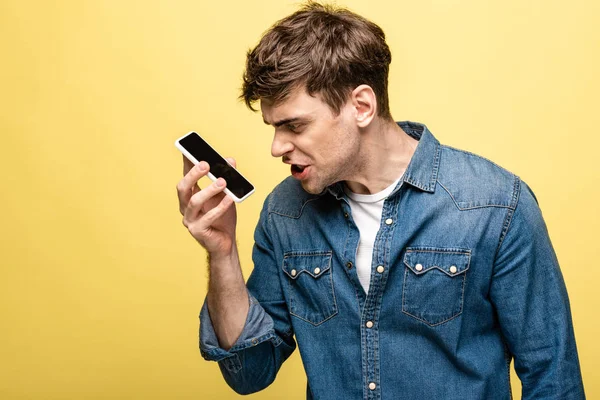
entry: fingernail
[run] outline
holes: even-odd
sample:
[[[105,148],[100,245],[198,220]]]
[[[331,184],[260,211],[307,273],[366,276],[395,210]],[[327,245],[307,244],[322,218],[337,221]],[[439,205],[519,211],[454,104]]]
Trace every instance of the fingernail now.
[[[217,178],[216,184],[218,187],[222,187],[225,186],[225,182],[224,179],[220,178],[218,180]]]
[[[206,163],[204,162],[199,162],[201,163],[197,164],[199,170],[202,171],[206,169]]]

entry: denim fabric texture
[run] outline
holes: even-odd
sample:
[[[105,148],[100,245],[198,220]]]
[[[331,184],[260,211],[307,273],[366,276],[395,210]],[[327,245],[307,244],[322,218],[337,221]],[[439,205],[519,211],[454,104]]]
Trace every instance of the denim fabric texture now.
[[[308,380],[307,399],[511,399],[509,367],[512,359],[523,386],[523,399],[585,399],[566,288],[538,203],[531,189],[517,176],[479,156],[440,144],[424,124],[407,121],[398,123],[405,132],[420,141],[404,175],[384,204],[380,229],[375,241],[369,294],[364,292],[354,266],[359,237],[341,182],[331,186],[319,196],[306,193],[299,182],[289,177],[276,187],[266,200],[255,232],[254,269],[247,283],[251,304],[245,328],[235,345],[229,350],[220,348],[205,303],[200,315],[200,347],[203,358],[218,361],[225,380],[236,392],[244,394],[262,390],[274,380],[278,370],[298,345]]]

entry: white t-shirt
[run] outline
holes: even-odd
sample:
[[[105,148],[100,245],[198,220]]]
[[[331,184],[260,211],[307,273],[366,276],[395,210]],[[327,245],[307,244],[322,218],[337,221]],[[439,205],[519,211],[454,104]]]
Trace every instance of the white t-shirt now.
[[[353,219],[359,230],[360,238],[356,256],[356,268],[359,280],[366,293],[368,293],[370,282],[373,250],[374,242],[380,226],[384,201],[397,185],[401,178],[398,178],[395,182],[383,190],[377,193],[368,195],[354,193],[346,186],[344,186],[345,193],[347,194],[352,213]]]

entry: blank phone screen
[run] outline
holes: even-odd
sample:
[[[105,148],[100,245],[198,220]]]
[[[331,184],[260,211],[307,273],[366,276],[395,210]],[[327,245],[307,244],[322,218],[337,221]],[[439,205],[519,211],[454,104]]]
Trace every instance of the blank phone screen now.
[[[253,185],[249,182],[223,159],[211,146],[200,137],[197,133],[193,132],[179,141],[180,145],[188,151],[198,162],[203,161],[207,162],[210,167],[210,172],[217,178],[222,177],[227,183],[227,188],[237,197],[241,199],[254,189]]]

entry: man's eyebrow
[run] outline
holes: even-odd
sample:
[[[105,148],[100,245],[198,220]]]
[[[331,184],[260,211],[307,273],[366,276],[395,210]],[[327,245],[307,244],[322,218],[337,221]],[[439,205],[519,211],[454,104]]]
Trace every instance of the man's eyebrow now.
[[[289,118],[278,121],[273,123],[272,125],[276,128],[281,126],[287,124],[299,121],[303,119],[302,117],[291,117],[293,118]],[[271,125],[267,121],[263,120],[264,123],[268,125]]]

